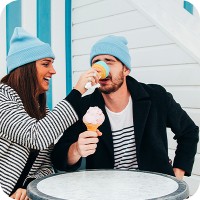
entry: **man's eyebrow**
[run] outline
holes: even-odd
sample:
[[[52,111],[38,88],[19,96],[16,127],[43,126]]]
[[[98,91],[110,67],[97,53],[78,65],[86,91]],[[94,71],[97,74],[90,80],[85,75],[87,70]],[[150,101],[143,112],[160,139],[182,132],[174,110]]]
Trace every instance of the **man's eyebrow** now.
[[[113,62],[117,60],[115,60],[110,58],[105,58],[105,61],[113,61]]]
[[[113,62],[118,61],[111,58],[105,58],[105,61],[109,62]],[[98,59],[95,59],[97,60],[92,61],[92,65],[93,64],[97,62],[102,60]]]
[[[93,64],[101,60],[99,59],[95,60],[93,60],[92,63]]]

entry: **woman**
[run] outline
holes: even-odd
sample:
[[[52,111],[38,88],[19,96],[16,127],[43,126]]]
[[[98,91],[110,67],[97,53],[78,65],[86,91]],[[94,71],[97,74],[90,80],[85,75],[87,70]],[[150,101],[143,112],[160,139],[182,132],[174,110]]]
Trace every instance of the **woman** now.
[[[4,192],[12,198],[23,200],[27,200],[26,191],[27,184],[34,179],[53,173],[52,167],[49,156],[54,142],[59,135],[66,129],[78,120],[79,102],[81,96],[86,90],[85,85],[89,80],[94,84],[98,82],[98,77],[94,75],[96,70],[92,69],[81,75],[79,81],[69,95],[63,100],[50,112],[46,108],[46,92],[49,87],[49,81],[56,72],[53,66],[54,55],[49,45],[32,36],[20,27],[16,27],[11,39],[9,52],[7,58],[8,75],[2,78],[0,85],[0,178],[0,183]]]

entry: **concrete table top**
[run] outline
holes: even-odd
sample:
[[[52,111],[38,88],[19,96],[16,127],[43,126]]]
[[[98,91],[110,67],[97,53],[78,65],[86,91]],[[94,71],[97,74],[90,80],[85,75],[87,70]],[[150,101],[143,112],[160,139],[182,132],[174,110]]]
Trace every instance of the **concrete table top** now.
[[[126,200],[131,199],[140,200],[149,199],[176,200],[180,200],[184,199],[189,196],[188,185],[183,181],[179,181],[174,177],[162,174],[133,170],[126,171],[124,170],[88,170],[84,171],[80,171],[67,173],[61,173],[55,174],[39,179],[34,180],[28,185],[27,192],[29,197],[34,200],[103,200]]]

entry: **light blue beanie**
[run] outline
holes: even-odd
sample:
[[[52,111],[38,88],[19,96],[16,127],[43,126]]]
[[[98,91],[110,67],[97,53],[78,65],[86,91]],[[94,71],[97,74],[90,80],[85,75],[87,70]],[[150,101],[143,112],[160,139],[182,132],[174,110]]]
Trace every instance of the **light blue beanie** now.
[[[92,64],[92,60],[95,56],[99,55],[108,54],[113,56],[117,58],[127,67],[131,70],[131,59],[127,45],[128,43],[125,37],[121,36],[114,36],[110,35],[112,36],[108,36],[102,39],[101,39],[95,43],[91,50],[90,57],[90,64]]]
[[[44,58],[51,58],[55,59],[54,53],[53,53],[51,48],[50,45],[39,40],[38,38],[34,37],[28,33],[22,28],[20,27],[16,27],[10,41],[10,47],[7,58],[7,63],[8,73],[17,68],[28,63]]]

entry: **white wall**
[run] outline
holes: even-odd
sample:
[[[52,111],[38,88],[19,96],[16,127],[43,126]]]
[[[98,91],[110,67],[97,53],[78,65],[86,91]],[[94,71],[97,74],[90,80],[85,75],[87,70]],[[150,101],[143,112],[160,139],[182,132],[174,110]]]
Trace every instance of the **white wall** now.
[[[0,50],[0,78],[7,74],[6,61],[6,29],[4,28],[6,25],[6,17],[5,8],[4,11],[1,13],[0,13],[1,18],[0,23],[0,47],[1,45]]]
[[[72,43],[73,57],[73,83],[75,83],[81,72],[89,68],[89,53],[92,45],[99,39],[107,35],[119,35],[124,36],[129,40],[128,47],[129,47],[132,59],[132,70],[131,75],[139,81],[147,83],[155,83],[163,85],[166,89],[174,95],[174,97],[188,113],[198,126],[200,126],[200,81],[199,77],[200,71],[200,65],[192,52],[194,52],[185,44],[173,37],[172,31],[177,32],[176,27],[169,31],[165,30],[165,27],[161,27],[153,18],[136,4],[130,1],[120,0],[89,0],[85,1],[79,0],[73,0],[73,20],[72,35],[73,39]],[[192,177],[187,180],[190,186],[191,194],[195,192],[200,181],[200,147],[199,145]],[[173,135],[169,130],[169,153],[173,159],[176,144],[173,139]],[[190,16],[183,8],[176,12],[179,18],[183,13],[184,19]],[[176,5],[181,6],[180,2],[176,2]],[[190,38],[186,41],[190,42]],[[187,21],[191,20],[189,17]]]
[[[51,0],[51,39],[51,45],[56,57],[54,64],[57,74],[53,76],[52,85],[52,101],[53,107],[61,100],[66,97],[66,61],[65,56],[66,58],[65,41],[65,0],[59,0],[59,4],[57,0]],[[37,35],[37,0],[21,0],[21,25],[26,31],[35,36]],[[0,16],[0,74],[0,79],[7,74],[6,59],[6,9],[4,9]]]
[[[198,11],[194,5],[193,6],[193,16],[198,17],[199,19],[199,15]],[[188,1],[186,0],[174,0],[178,5],[179,3],[179,6],[183,7],[184,3],[184,1]],[[197,0],[197,1],[198,1],[199,0]]]

